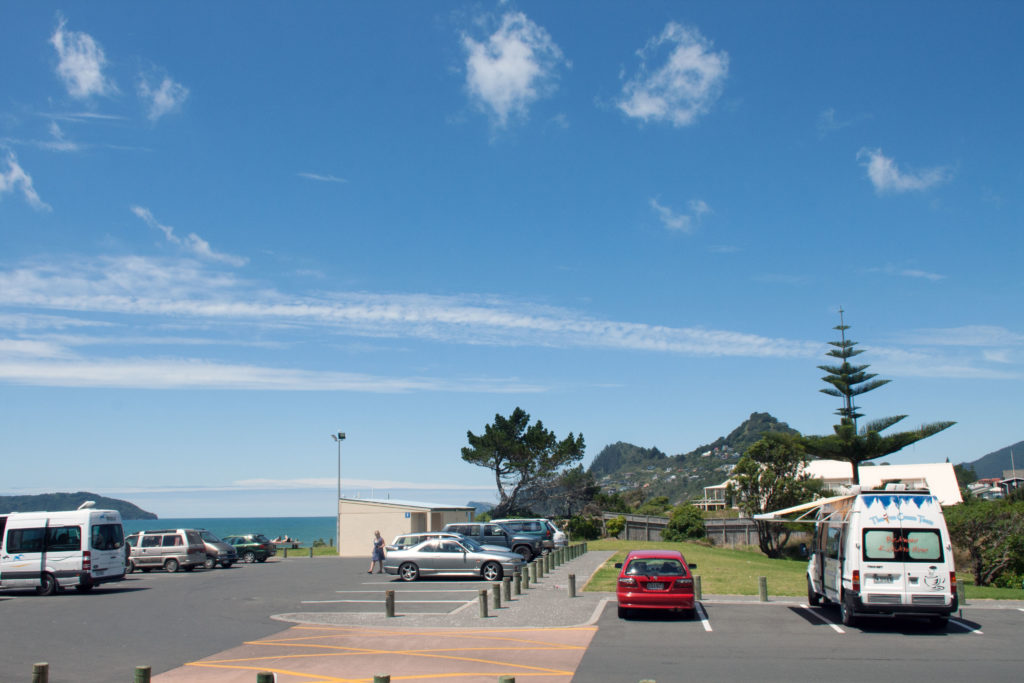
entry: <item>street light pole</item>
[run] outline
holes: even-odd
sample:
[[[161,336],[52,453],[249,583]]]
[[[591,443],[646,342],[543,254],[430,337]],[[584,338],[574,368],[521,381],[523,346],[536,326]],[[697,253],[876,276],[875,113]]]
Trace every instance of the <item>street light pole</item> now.
[[[338,464],[337,487],[337,499],[335,512],[336,520],[336,535],[335,546],[340,556],[340,535],[341,529],[340,510],[341,488],[341,443],[346,437],[345,433],[339,432],[335,434],[332,432],[331,437],[337,444],[337,460]]]

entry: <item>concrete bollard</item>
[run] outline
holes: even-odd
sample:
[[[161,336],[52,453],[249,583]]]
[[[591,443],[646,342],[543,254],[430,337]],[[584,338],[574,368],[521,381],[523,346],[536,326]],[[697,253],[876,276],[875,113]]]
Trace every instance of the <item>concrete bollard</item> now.
[[[515,677],[508,675],[499,676],[498,683],[515,683]]]
[[[375,674],[373,679],[373,683],[390,683],[391,679],[390,674]]]
[[[502,598],[506,603],[511,602],[512,597],[511,594],[511,578],[507,576],[503,576],[501,581],[502,591]]]
[[[492,603],[492,607],[496,610],[501,609],[501,599],[500,590],[501,586],[497,583],[493,583],[491,587]]]
[[[257,683],[273,683],[276,681],[276,677],[275,673],[271,672],[259,672],[256,679]]]
[[[479,615],[482,619],[488,617],[487,593],[487,589],[479,589],[478,593]]]
[[[137,666],[134,671],[134,683],[149,683],[151,679],[151,666]]]
[[[568,574],[568,580],[569,584],[568,593],[570,598],[576,598],[576,578],[575,574]]]
[[[522,583],[524,591],[530,589],[530,570],[529,566],[525,566],[525,570],[522,574]]]
[[[768,600],[767,585],[767,580],[765,576],[759,576],[759,599],[763,602]]]
[[[385,590],[385,609],[386,617],[395,617],[395,594],[394,590]]]
[[[514,574],[512,583],[513,591],[514,595],[520,596],[522,591],[522,572],[517,570]]]
[[[702,587],[701,576],[697,575],[694,575],[694,590],[695,600],[699,601],[702,600]]]
[[[49,667],[48,663],[43,662],[33,664],[32,677],[32,683],[48,683],[48,673]]]
[[[538,578],[538,568],[536,562],[530,562],[529,567],[530,578],[531,582],[536,583]]]

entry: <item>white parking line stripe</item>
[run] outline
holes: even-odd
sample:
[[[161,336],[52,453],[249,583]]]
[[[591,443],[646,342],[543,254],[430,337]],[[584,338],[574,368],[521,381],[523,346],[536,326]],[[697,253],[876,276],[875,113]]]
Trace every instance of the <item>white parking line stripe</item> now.
[[[344,599],[336,600],[306,600],[301,602],[301,604],[314,604],[337,603],[363,603],[380,604],[382,600],[366,600]],[[410,604],[431,603],[447,603],[462,604],[467,601],[459,600],[402,600],[401,604],[406,605]]]
[[[846,632],[840,627],[829,620],[824,618],[806,604],[800,604],[800,607],[820,621],[828,625],[838,633],[842,634]]]
[[[416,593],[416,592],[437,593],[477,593],[472,589],[455,589],[451,590],[433,589],[424,588],[420,589],[412,588],[403,589],[403,592]],[[337,590],[336,594],[359,593],[380,593],[382,590]],[[386,589],[390,591],[394,589]]]
[[[708,616],[701,603],[698,602],[696,605],[697,610],[703,626],[706,632],[712,632],[712,628],[709,621]]]
[[[1018,608],[1018,610],[1024,612],[1024,608]]]
[[[949,621],[954,624],[972,633],[979,635],[983,635],[983,631],[974,628],[954,617],[950,617]]]

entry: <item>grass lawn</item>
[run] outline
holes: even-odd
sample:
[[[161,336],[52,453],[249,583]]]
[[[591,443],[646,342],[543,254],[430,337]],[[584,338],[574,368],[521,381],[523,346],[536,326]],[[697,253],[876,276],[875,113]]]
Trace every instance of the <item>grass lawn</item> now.
[[[757,548],[747,549],[716,548],[694,543],[682,543],[626,541],[610,539],[587,542],[590,550],[615,551],[614,555],[600,568],[583,590],[614,592],[619,571],[613,564],[622,561],[629,550],[661,548],[679,550],[690,564],[698,564],[693,573],[701,578],[702,592],[709,594],[740,595],[757,595],[759,591],[759,576],[766,576],[769,596],[806,596],[806,561],[767,558]],[[974,586],[972,576],[966,572],[957,572],[958,580],[965,585],[965,599],[1007,599],[1024,600],[1024,590]]]

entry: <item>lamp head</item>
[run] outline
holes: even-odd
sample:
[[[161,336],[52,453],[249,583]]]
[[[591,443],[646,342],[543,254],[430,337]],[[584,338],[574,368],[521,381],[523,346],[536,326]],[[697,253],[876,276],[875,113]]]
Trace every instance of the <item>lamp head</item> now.
[[[339,442],[345,439],[346,437],[345,433],[341,432],[336,433],[338,434],[331,434],[331,437],[334,441]]]

